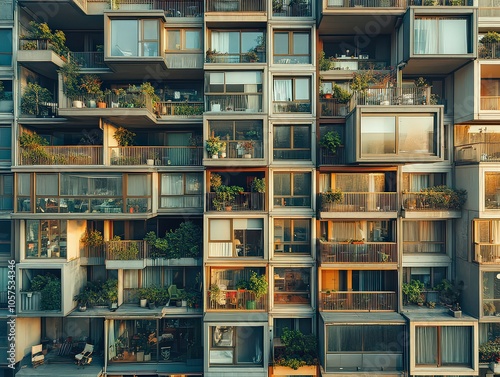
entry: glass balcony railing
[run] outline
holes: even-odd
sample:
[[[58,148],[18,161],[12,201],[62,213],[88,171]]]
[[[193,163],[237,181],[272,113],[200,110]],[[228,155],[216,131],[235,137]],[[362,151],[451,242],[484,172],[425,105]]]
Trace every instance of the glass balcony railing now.
[[[109,152],[111,157],[110,161],[111,165],[143,165],[148,164],[148,160],[151,165],[160,166],[201,166],[203,157],[203,147],[189,146],[177,146],[167,147],[157,146],[153,147],[149,146],[133,146],[129,147],[110,147]]]
[[[320,246],[321,262],[324,263],[397,263],[397,243],[388,243],[372,242],[360,244],[356,244],[345,242],[332,242],[320,241],[319,246]]]
[[[234,310],[256,310],[263,311],[267,310],[267,295],[265,295],[256,299],[254,293],[246,290],[220,290],[215,294],[208,290],[207,305],[208,310],[221,310],[225,311]]]
[[[446,254],[446,243],[443,241],[423,241],[417,242],[403,241],[403,253],[406,254],[427,253],[442,254]]]
[[[319,198],[321,205],[321,211],[326,212],[378,212],[397,211],[397,193],[393,192],[344,192],[342,196],[343,196],[341,201],[337,203],[328,203],[323,200],[322,194],[319,194]]]
[[[206,13],[213,12],[265,12],[267,2],[263,0],[207,0],[206,5]]]
[[[186,116],[184,117],[193,116],[197,116],[201,118],[203,114],[204,110],[204,106],[203,102],[181,102],[163,101],[159,103],[159,111],[162,116]]]
[[[289,2],[287,1],[283,5],[280,0],[277,5],[277,6],[273,4],[273,17],[311,17],[312,13],[312,2],[304,0],[294,0]]]
[[[166,52],[165,56],[167,67],[170,69],[202,69],[203,67],[204,57],[203,53],[182,53]]]
[[[266,63],[266,51],[260,52],[255,52],[255,54],[246,53],[236,54],[222,54],[224,53],[209,54],[207,53],[206,59],[206,63],[215,63],[230,64],[251,63],[255,63],[257,62],[262,63]]]
[[[282,101],[281,101],[279,102],[273,102],[273,112],[276,113],[311,113],[311,103],[309,102]]]
[[[397,308],[397,296],[396,292],[384,291],[373,291],[369,292],[365,291],[354,291],[344,292],[336,291],[334,292],[320,292],[319,302],[320,306],[320,310],[329,311],[372,311],[376,310],[385,311],[395,311]]]
[[[20,155],[20,165],[102,165],[102,146],[79,146],[45,146],[38,150],[32,150],[24,148],[21,148]]]
[[[473,0],[408,0],[408,5],[411,6],[473,6]]]

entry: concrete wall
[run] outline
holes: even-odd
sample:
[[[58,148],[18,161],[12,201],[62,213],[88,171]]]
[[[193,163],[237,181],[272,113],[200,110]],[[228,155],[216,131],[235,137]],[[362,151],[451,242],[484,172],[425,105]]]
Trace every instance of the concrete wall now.
[[[474,119],[474,114],[477,101],[474,96],[479,93],[479,89],[475,83],[475,73],[477,65],[477,61],[473,64],[468,64],[454,73],[454,115],[455,123],[467,121]]]
[[[21,360],[23,357],[31,352],[31,347],[34,345],[40,344],[41,336],[41,318],[16,318],[16,362]]]

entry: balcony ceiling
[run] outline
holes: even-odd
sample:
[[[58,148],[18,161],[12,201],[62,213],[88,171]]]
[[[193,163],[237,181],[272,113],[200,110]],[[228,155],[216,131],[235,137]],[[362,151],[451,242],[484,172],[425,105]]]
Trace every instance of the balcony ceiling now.
[[[468,58],[411,58],[403,70],[403,75],[419,75],[423,76],[430,75],[446,75],[455,71],[472,60]]]
[[[339,15],[323,14],[320,20],[318,28],[320,35],[331,34],[356,35],[361,36],[366,35],[367,38],[372,38],[382,34],[393,34],[397,20],[401,16],[401,12],[399,10],[397,14],[386,14],[378,16],[373,14],[343,15],[340,18]]]
[[[70,0],[54,0],[50,1],[26,0],[22,0],[18,3],[23,7],[29,9],[31,13],[35,14],[43,21],[48,22],[51,29],[70,30],[102,30],[103,26],[103,15],[90,16],[85,14],[83,10],[78,6],[76,1]]]

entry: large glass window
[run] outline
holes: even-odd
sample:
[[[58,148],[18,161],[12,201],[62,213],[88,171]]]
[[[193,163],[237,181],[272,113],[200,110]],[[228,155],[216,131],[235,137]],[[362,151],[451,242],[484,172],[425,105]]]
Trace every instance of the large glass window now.
[[[414,20],[414,54],[425,54],[429,55],[436,54],[444,54],[448,55],[459,54],[467,54],[471,52],[470,29],[470,18],[457,18],[419,17]]]
[[[21,173],[16,175],[17,189],[17,212],[31,212],[31,187],[32,183],[31,174],[27,173]]]
[[[274,173],[274,206],[281,207],[279,206],[296,207],[311,207],[311,173],[292,172],[282,173]]]
[[[263,130],[262,121],[258,120],[239,120],[235,121],[217,120],[209,121],[209,134],[211,135],[218,136],[226,142],[227,158],[243,158],[244,154],[246,153],[243,147],[245,141],[251,140],[254,142],[252,154],[254,158],[263,158]]]
[[[182,50],[180,51],[189,50],[202,50],[201,35],[201,30],[197,29],[167,29],[167,50],[171,51]]]
[[[161,183],[160,208],[168,209],[173,208],[201,208],[203,204],[202,202],[203,184],[203,177],[201,173],[166,173],[161,175]]]
[[[414,253],[446,253],[446,221],[403,221],[403,251],[405,254]]]
[[[0,43],[0,66],[12,66],[12,29],[0,29],[0,40],[3,43]]]
[[[208,257],[263,257],[263,219],[210,219],[209,224],[209,246]]]
[[[0,174],[0,211],[9,211],[13,210],[13,174]]]
[[[495,209],[495,210],[500,208],[500,172],[486,172],[485,175],[484,189],[485,209]]]
[[[278,31],[274,33],[274,55],[273,53],[274,63],[283,64],[311,64],[310,39],[310,32],[306,31]]]
[[[247,367],[263,367],[263,327],[251,326],[211,326],[209,335],[210,337],[209,362],[210,366],[223,365],[244,365]]]
[[[435,117],[427,115],[416,116],[377,116],[363,115],[361,122],[361,155],[399,154],[404,155],[413,155],[417,154],[432,155],[437,155],[437,127]]]
[[[311,160],[311,129],[310,125],[274,125],[273,146],[273,158],[276,160]]]
[[[219,31],[213,30],[211,33],[211,49],[212,53],[207,56],[208,62],[215,63],[238,63],[259,61],[260,62],[265,62],[265,49],[264,45],[265,35],[263,31]]]
[[[26,220],[26,258],[53,258],[66,257],[67,245],[67,240],[66,221],[54,220]]]
[[[4,256],[8,256],[11,255],[11,221],[9,220],[4,220],[0,221],[0,255]],[[7,288],[7,285],[3,286]]]
[[[423,189],[435,186],[446,185],[446,173],[403,173],[403,190],[406,190],[410,192],[420,192],[421,189]]]
[[[305,254],[309,255],[311,253],[310,240],[310,220],[304,219],[274,219],[274,251],[275,255],[288,255],[288,253],[299,254]]]
[[[415,343],[415,353],[416,365],[428,365],[437,366],[456,365],[471,366],[472,358],[472,349],[473,345],[472,330],[472,326],[416,326],[415,330],[416,334]]]
[[[300,112],[311,113],[311,92],[310,87],[311,81],[309,77],[296,77],[294,78],[275,78],[273,83],[273,92],[274,112],[279,113],[291,113]]]
[[[0,127],[0,161],[10,161],[11,159],[11,127]]]
[[[159,20],[152,19],[132,20],[125,19],[121,20],[114,18],[111,22],[111,56],[139,57],[137,56],[159,56],[159,46],[160,42],[159,33],[160,28],[159,24]]]
[[[442,282],[447,276],[447,267],[405,267],[403,270],[403,280],[405,283],[409,283],[413,280],[418,280],[424,284],[427,290],[432,290],[436,286]],[[428,291],[426,298],[426,302],[432,301],[436,302],[439,300],[438,296],[435,300],[430,298],[430,294]]]
[[[274,268],[274,305],[310,305],[311,299],[311,268]]]

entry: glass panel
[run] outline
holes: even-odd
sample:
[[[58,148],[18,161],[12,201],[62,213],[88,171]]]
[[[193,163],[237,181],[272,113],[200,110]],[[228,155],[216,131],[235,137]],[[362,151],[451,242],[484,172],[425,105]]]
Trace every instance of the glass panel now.
[[[202,192],[202,188],[203,188],[201,183],[202,179],[202,174],[198,173],[189,173],[185,175],[186,177],[186,190],[185,188],[186,194],[201,194]]]
[[[362,351],[362,326],[328,326],[328,352],[351,352]]]
[[[291,195],[291,178],[290,174],[275,174],[274,177],[274,195]]]
[[[26,173],[21,173],[23,174],[17,174],[17,184],[18,184],[17,188],[17,192],[19,196],[30,196],[31,190],[31,183],[30,174]]]
[[[143,26],[144,34],[143,39],[146,40],[158,40],[158,21],[156,20],[143,20]]]
[[[434,117],[399,117],[399,153],[435,153],[435,148]]]
[[[442,362],[444,365],[463,364],[470,366],[471,362],[471,349],[472,345],[471,332],[471,327],[453,326],[441,327],[441,342]]]
[[[138,20],[111,20],[111,56],[138,56]]]
[[[231,221],[224,219],[210,219],[210,241],[231,241]]]
[[[294,176],[294,195],[310,195],[311,188],[310,173],[299,174],[295,173]]]
[[[36,195],[49,195],[58,196],[58,174],[36,174]]]
[[[11,66],[12,62],[12,29],[0,29],[0,40],[3,43],[0,43],[0,66]]]
[[[363,154],[394,154],[396,150],[395,125],[395,117],[362,117],[361,122],[361,148]]]
[[[276,148],[291,148],[290,126],[275,126],[274,129],[274,136],[273,141],[275,149]]]
[[[263,37],[263,33],[261,32],[242,32],[241,41],[241,49],[242,53],[248,52],[249,51],[255,48]]]
[[[294,148],[309,148],[311,147],[310,138],[311,137],[310,130],[309,126],[294,126],[293,128],[293,132]]]
[[[188,49],[201,49],[201,34],[199,30],[193,31],[189,31],[189,30],[185,32],[186,40],[186,44],[185,48]]]
[[[428,365],[437,365],[438,361],[437,327],[428,326],[424,327],[416,327],[415,351],[416,363],[417,365],[421,364]]]
[[[288,45],[289,47],[288,38],[289,35],[287,31],[286,33],[275,33],[274,36],[274,52],[275,54],[284,55],[288,54]]]
[[[181,195],[184,193],[183,174],[181,173],[176,174],[172,173],[168,174],[162,174],[161,191],[161,195]]]
[[[247,363],[255,365],[262,365],[263,359],[263,328],[261,327],[238,326],[236,329],[236,345],[237,349],[236,358],[237,363]]]
[[[9,127],[0,127],[0,147],[5,147],[10,148],[11,146],[11,128]],[[9,150],[9,154],[10,156],[10,152]]]
[[[145,175],[128,175],[127,190],[127,195],[138,196],[147,196],[151,195],[151,181],[149,176],[144,174]]]
[[[181,34],[179,30],[168,30],[167,33],[167,50],[180,50],[181,48],[181,40],[180,38]]]
[[[310,49],[309,46],[309,33],[294,33],[293,38],[293,53],[296,55],[304,55],[309,54]]]
[[[307,78],[301,78],[299,79],[295,79],[295,100],[309,100],[310,96],[310,87],[309,89],[310,80]]]

